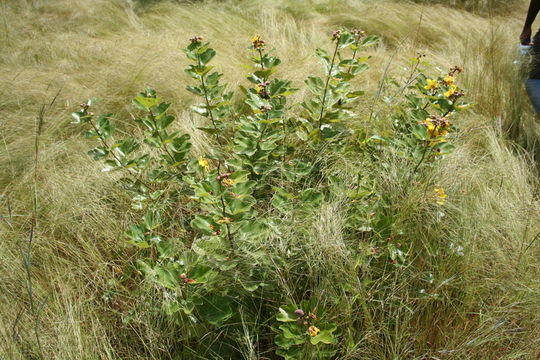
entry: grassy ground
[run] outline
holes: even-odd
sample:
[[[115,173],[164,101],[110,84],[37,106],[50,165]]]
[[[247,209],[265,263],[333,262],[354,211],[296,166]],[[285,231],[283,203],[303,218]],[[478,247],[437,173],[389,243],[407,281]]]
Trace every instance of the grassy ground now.
[[[197,152],[208,146],[206,138],[193,130],[197,122],[186,106],[193,101],[184,89],[188,80],[182,71],[186,62],[180,50],[191,35],[202,34],[219,53],[217,65],[233,85],[245,83],[241,65],[246,62],[246,45],[252,35],[259,32],[272,43],[283,62],[279,75],[300,84],[307,75],[320,72],[312,51],[327,44],[329,32],[339,25],[356,26],[382,38],[382,45],[372,51],[371,67],[362,84],[368,94],[359,106],[365,108],[359,121],[365,122],[372,109],[380,115],[371,127],[387,128],[389,108],[376,100],[382,76],[403,77],[408,59],[422,51],[433,65],[445,69],[456,64],[464,67],[463,86],[477,106],[461,121],[458,150],[445,160],[438,173],[449,195],[447,217],[427,228],[422,206],[423,189],[404,194],[405,183],[398,164],[376,175],[400,216],[397,222],[410,239],[415,255],[414,264],[392,273],[391,288],[385,273],[374,273],[365,305],[373,321],[358,328],[357,341],[342,358],[352,359],[540,359],[540,263],[540,214],[538,172],[540,129],[521,87],[519,70],[514,63],[517,37],[527,4],[517,1],[511,10],[475,14],[437,5],[390,1],[305,0],[197,2],[191,5],[157,1],[147,5],[119,0],[5,1],[1,3],[0,105],[0,216],[0,335],[0,357],[7,359],[34,359],[41,352],[45,359],[165,359],[174,357],[174,327],[151,311],[151,299],[144,300],[113,280],[135,259],[136,251],[124,242],[122,233],[132,220],[127,199],[86,155],[88,145],[79,139],[79,130],[69,126],[69,114],[79,102],[92,97],[102,98],[99,106],[117,114],[119,118],[129,118],[130,98],[147,84],[172,103],[182,129],[192,133]],[[312,220],[316,231],[305,245],[317,268],[340,270],[351,262],[339,241],[342,228],[339,202],[326,204]],[[32,219],[34,190],[37,194],[37,224],[33,233],[30,266],[25,266]],[[315,290],[338,296],[339,280],[317,281]],[[264,358],[258,352],[257,341],[246,334],[245,359]],[[347,173],[362,165],[337,162],[329,171]],[[432,297],[421,299],[411,296],[411,289],[424,285]],[[461,246],[460,256],[436,256],[443,248]],[[35,125],[40,122],[39,161],[35,164]],[[357,309],[348,309],[342,323],[353,322]],[[275,271],[285,285],[291,278]],[[113,301],[105,301],[105,295],[114,290]]]

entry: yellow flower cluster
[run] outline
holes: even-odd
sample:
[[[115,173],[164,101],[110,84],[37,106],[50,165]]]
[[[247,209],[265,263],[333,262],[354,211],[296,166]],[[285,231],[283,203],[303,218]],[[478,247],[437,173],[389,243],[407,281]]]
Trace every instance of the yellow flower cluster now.
[[[448,85],[450,85],[454,83],[454,77],[450,75],[448,75],[444,77],[444,82]]]
[[[440,205],[444,205],[448,196],[442,187],[439,187],[434,189],[434,197],[436,204]]]
[[[443,136],[447,134],[450,127],[450,123],[447,118],[440,118],[433,116],[426,119],[421,123],[427,127],[429,138],[437,138]]]
[[[433,90],[439,88],[439,85],[437,80],[430,79],[426,79],[427,83],[427,85],[423,87],[427,90]]]
[[[254,48],[258,50],[261,49],[263,49],[265,45],[265,43],[261,38],[261,36],[257,34],[258,35],[253,36],[253,37],[251,40],[251,42]]]
[[[460,72],[462,70],[452,68],[450,72],[445,76],[441,79],[440,77],[438,80],[432,79],[426,79],[427,86],[426,84],[423,88],[430,91],[434,91],[440,89],[444,90],[444,97],[453,99],[460,97],[464,95],[463,91],[458,91],[458,87],[455,83],[455,76],[454,76],[456,72]]]
[[[222,180],[223,184],[227,186],[231,186],[235,184],[235,181],[233,179],[229,178],[226,178]]]
[[[318,335],[318,334],[320,331],[320,329],[313,325],[309,327],[307,331],[309,335],[313,337]]]
[[[455,94],[457,90],[457,86],[453,84],[451,84],[449,90],[444,93],[444,96],[449,98]]]
[[[206,170],[208,170],[209,166],[209,163],[207,159],[200,157],[198,160],[198,162],[199,166],[203,167]]]

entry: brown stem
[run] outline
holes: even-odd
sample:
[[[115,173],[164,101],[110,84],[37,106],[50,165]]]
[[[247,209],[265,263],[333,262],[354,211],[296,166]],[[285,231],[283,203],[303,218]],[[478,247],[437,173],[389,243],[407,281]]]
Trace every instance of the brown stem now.
[[[354,61],[356,59],[356,55],[358,50],[358,45],[360,40],[360,36],[359,35],[356,39],[355,46],[355,50],[353,52],[352,60]],[[352,69],[352,65],[349,65],[349,67],[347,73],[350,73]]]
[[[175,160],[173,156],[167,147],[164,143],[164,139],[162,137],[160,132],[157,128],[157,122],[153,113],[150,109],[149,111],[149,114],[156,130],[156,132],[161,143],[161,148],[166,151],[166,152],[170,158],[173,164],[175,163]]]
[[[227,237],[233,252],[235,251],[235,248],[231,233],[230,228],[228,223],[226,223]],[[226,215],[226,207],[223,195],[224,194],[220,195],[220,199],[222,207],[222,215],[225,219]],[[223,186],[221,182],[221,180],[219,180],[220,189],[221,193],[223,190]],[[220,163],[218,163],[218,175],[220,172]]]
[[[218,134],[218,130],[214,116],[210,108],[210,101],[208,97],[208,93],[204,79],[204,75],[201,75],[201,85],[203,89],[205,102],[207,106],[208,116],[210,119],[216,133],[215,137],[216,137],[218,144],[222,147],[224,146],[223,145],[220,138]],[[201,65],[200,57],[197,57],[198,65],[198,66],[202,66]]]
[[[318,122],[319,128],[319,137],[322,137],[321,128],[322,124],[322,120],[324,112],[324,108],[330,79],[332,75],[332,71],[334,67],[335,62],[335,58],[336,58],[339,46],[339,41],[336,41],[336,46],[333,55],[330,68],[327,77],[323,94],[320,114]]]

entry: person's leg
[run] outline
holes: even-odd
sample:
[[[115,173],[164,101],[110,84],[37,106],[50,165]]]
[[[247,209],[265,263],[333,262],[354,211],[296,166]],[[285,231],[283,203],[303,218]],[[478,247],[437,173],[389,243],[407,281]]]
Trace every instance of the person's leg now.
[[[532,104],[538,115],[539,113],[540,115],[540,79],[527,79],[525,85],[526,89]]]

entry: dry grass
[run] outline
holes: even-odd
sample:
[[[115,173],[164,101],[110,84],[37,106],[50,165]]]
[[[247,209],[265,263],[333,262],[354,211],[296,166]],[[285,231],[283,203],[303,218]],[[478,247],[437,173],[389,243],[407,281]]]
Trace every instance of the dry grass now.
[[[246,63],[246,44],[251,34],[262,33],[283,60],[279,75],[298,84],[309,74],[320,72],[312,55],[314,48],[326,46],[328,34],[337,25],[356,26],[383,37],[383,45],[372,51],[372,69],[367,73],[363,87],[368,90],[361,117],[364,122],[388,65],[388,77],[402,77],[403,68],[418,51],[426,53],[429,61],[443,69],[455,64],[465,66],[464,86],[478,106],[463,122],[459,150],[447,160],[441,172],[450,196],[451,213],[435,229],[422,228],[422,218],[409,210],[417,210],[422,191],[412,192],[408,198],[400,197],[399,168],[381,176],[396,199],[396,207],[402,210],[402,219],[421,254],[436,252],[438,247],[454,243],[464,247],[463,258],[436,260],[427,255],[424,267],[440,281],[451,279],[439,289],[443,300],[421,303],[413,310],[405,288],[424,275],[405,270],[393,290],[383,289],[367,301],[377,325],[366,331],[365,340],[350,350],[347,359],[480,359],[532,359],[538,356],[540,323],[540,269],[538,265],[540,221],[536,164],[540,127],[526,101],[512,59],[526,4],[517,1],[513,10],[488,17],[432,5],[385,1],[320,0],[232,1],[180,4],[164,1],[142,6],[131,1],[33,0],[10,0],[0,3],[0,124],[0,206],[0,270],[3,276],[0,286],[0,357],[8,359],[39,359],[21,252],[26,246],[31,226],[35,119],[44,103],[46,108],[37,169],[38,215],[32,258],[31,278],[36,303],[46,299],[37,328],[45,359],[168,359],[167,349],[174,341],[174,334],[167,333],[167,322],[151,312],[151,300],[139,302],[128,296],[131,290],[109,283],[136,252],[122,241],[122,232],[131,219],[125,214],[129,204],[84,152],[88,146],[80,141],[76,130],[68,126],[70,113],[82,99],[100,97],[100,108],[116,113],[119,120],[129,119],[131,96],[148,84],[173,104],[181,128],[193,133],[197,149],[206,147],[205,137],[193,131],[197,121],[185,108],[193,99],[185,92],[184,57],[180,50],[191,35],[200,34],[211,41],[218,52],[217,65],[234,87],[244,81],[241,64]],[[348,274],[341,237],[340,202],[326,206],[316,223],[312,256]],[[377,104],[379,126],[385,128],[387,108]],[[117,293],[115,302],[106,302],[102,296],[113,287]],[[246,339],[246,358],[256,358],[256,349]],[[433,242],[443,227],[453,236]],[[340,291],[323,282],[318,284],[324,291]],[[380,304],[381,295],[388,296],[388,302]],[[393,317],[405,321],[395,325]]]

